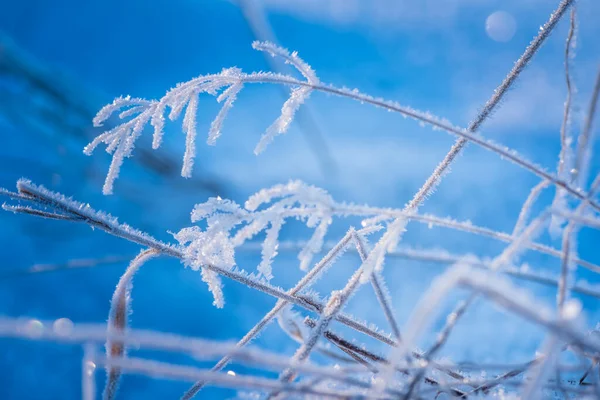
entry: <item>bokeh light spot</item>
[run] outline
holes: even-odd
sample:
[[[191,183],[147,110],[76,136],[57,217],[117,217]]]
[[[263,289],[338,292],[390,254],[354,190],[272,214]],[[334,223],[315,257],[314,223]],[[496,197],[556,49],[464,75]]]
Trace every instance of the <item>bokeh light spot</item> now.
[[[487,16],[485,27],[487,35],[493,40],[499,42],[507,42],[511,40],[515,33],[517,28],[517,24],[515,18],[511,14],[504,11],[497,11]]]

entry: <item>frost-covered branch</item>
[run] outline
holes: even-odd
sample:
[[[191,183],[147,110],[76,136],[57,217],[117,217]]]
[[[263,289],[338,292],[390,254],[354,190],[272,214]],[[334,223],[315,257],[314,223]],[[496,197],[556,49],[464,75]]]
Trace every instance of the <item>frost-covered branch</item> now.
[[[426,372],[427,368],[437,353],[445,343],[449,337],[452,330],[457,322],[462,316],[470,305],[476,298],[476,294],[472,294],[466,301],[460,303],[453,312],[449,314],[446,320],[446,323],[442,330],[439,334],[435,343],[423,356],[422,360],[423,367],[416,373],[409,383],[407,392],[404,398],[406,400],[410,400],[410,399]]]
[[[383,311],[395,337],[399,342],[401,339],[400,329],[392,308],[390,296],[383,277],[377,272],[371,276],[371,284],[374,290],[377,299]],[[368,256],[367,243],[359,233],[355,232],[353,234],[357,252],[358,252],[361,262],[364,262]]]
[[[450,123],[434,116],[391,101],[375,98],[357,91],[321,84],[313,69],[295,54],[267,42],[254,42],[252,47],[279,57],[294,66],[306,80],[301,80],[285,75],[261,72],[247,74],[236,68],[225,69],[222,73],[202,76],[178,85],[159,100],[133,99],[129,97],[119,98],[99,111],[94,121],[95,126],[101,126],[112,114],[119,113],[121,119],[133,117],[122,124],[100,135],[86,147],[85,151],[88,155],[101,143],[106,143],[108,152],[113,154],[113,160],[103,190],[105,194],[110,194],[124,158],[130,156],[135,142],[144,126],[149,123],[154,129],[153,148],[158,148],[161,144],[164,126],[164,117],[167,107],[171,109],[168,117],[175,121],[186,107],[182,128],[187,135],[182,175],[188,178],[191,173],[195,151],[195,114],[197,110],[197,99],[199,94],[206,93],[216,96],[219,102],[228,99],[212,125],[208,140],[208,144],[213,144],[219,135],[222,122],[234,99],[245,83],[272,83],[293,86],[290,97],[283,105],[281,115],[267,130],[255,148],[255,153],[260,153],[278,135],[286,132],[297,110],[313,90],[317,90],[381,107],[458,136],[459,140],[415,198],[420,203],[435,186],[443,173],[468,141],[472,142],[507,159],[562,188],[580,200],[586,197],[584,193],[555,177],[513,151],[489,141],[474,133],[493,110],[544,41],[573,0],[563,0],[548,22],[542,27],[539,33],[468,129],[457,128]],[[592,201],[592,206],[600,210],[600,205]],[[224,90],[219,96],[219,90]]]
[[[564,171],[566,166],[572,156],[571,141],[572,139],[568,133],[570,121],[571,107],[573,92],[570,73],[571,51],[576,43],[575,37],[576,25],[576,8],[575,6],[571,8],[570,19],[570,26],[566,41],[564,58],[565,70],[565,79],[567,91],[564,107],[563,118],[560,131],[560,137],[561,149],[559,154],[559,158],[557,170],[557,175],[562,178],[564,178]]]
[[[186,258],[185,250],[178,246],[170,245],[157,240],[145,233],[119,222],[115,217],[95,210],[88,204],[79,203],[61,194],[50,191],[40,186],[37,186],[26,180],[20,180],[17,185],[19,193],[14,193],[6,191],[2,194],[11,193],[11,197],[59,210],[67,214],[80,217],[82,222],[102,230],[110,234],[127,240],[147,248],[155,249],[162,254],[182,260]],[[202,267],[236,281],[248,287],[314,312],[321,313],[324,308],[324,304],[320,299],[303,295],[290,295],[280,288],[275,287],[251,274],[237,268],[227,268],[217,265],[207,264]],[[353,329],[391,346],[395,345],[395,341],[390,339],[389,335],[372,329],[352,316],[340,313],[335,319]]]
[[[554,320],[549,309],[531,299],[523,290],[519,290],[507,281],[502,280],[495,277],[492,281],[489,274],[463,266],[458,266],[436,280],[432,287],[420,301],[414,311],[405,334],[405,343],[414,343],[421,335],[426,326],[430,325],[432,313],[451,290],[458,286],[470,288],[497,304],[533,323],[538,324],[567,343],[580,349],[596,353],[600,348],[600,342],[596,339],[588,336],[576,328],[563,317]],[[577,315],[578,309],[574,305],[567,316],[570,320]],[[400,360],[401,353],[397,352],[393,359],[396,364]],[[520,370],[512,374],[522,373]]]
[[[202,277],[208,284],[215,297],[215,306],[223,307],[222,284],[214,268],[230,272],[235,269],[235,250],[262,231],[266,231],[266,237],[262,245],[263,258],[255,274],[248,276],[253,280],[267,282],[273,277],[272,262],[277,254],[279,233],[284,222],[290,219],[303,220],[309,228],[314,228],[314,233],[299,252],[300,268],[305,270],[316,254],[322,250],[325,236],[334,216],[343,217],[358,216],[370,218],[362,222],[365,227],[374,230],[379,229],[377,224],[392,218],[402,218],[485,236],[508,242],[513,241],[515,236],[472,225],[470,222],[458,222],[451,219],[426,215],[412,214],[399,210],[368,207],[335,202],[324,190],[296,181],[264,189],[249,197],[243,208],[234,202],[220,198],[210,198],[207,202],[196,205],[192,213],[192,222],[206,222],[206,229],[195,226],[180,230],[174,237],[181,243],[178,247],[159,242],[142,233],[118,222],[114,217],[91,210],[88,205],[78,203],[22,179],[17,185],[21,195],[15,199],[36,203],[71,220],[98,226],[112,233],[148,247],[153,247],[170,255],[181,256],[186,265],[202,272]],[[561,251],[533,242],[528,242],[523,246],[556,257],[561,257]],[[570,258],[574,262],[594,271],[600,271],[600,267],[577,258]],[[15,212],[32,209],[27,207],[4,205],[5,209]],[[45,216],[49,211],[41,210],[40,216]],[[1,194],[10,193],[4,190]],[[210,264],[213,269],[205,266]]]
[[[577,207],[574,213],[571,217],[563,232],[562,239],[561,275],[560,276],[557,294],[557,306],[561,312],[568,295],[569,278],[575,267],[572,263],[572,254],[576,252],[575,236],[578,229],[578,223],[582,220],[581,216],[585,211],[588,205],[588,201],[582,201]],[[594,179],[589,192],[594,195],[600,187],[600,174]],[[556,214],[564,216],[563,212],[560,209]]]
[[[186,366],[177,365],[137,358],[117,358],[109,359],[102,357],[97,357],[95,362],[132,373],[139,373],[152,376],[185,381],[192,381],[201,379],[219,387],[226,387],[239,389],[250,388],[266,391],[271,390],[277,390],[287,393],[293,393],[306,396],[316,396],[320,398],[334,398],[345,399],[356,394],[357,391],[349,388],[345,390],[339,390],[323,389],[271,379],[255,376],[222,373]]]
[[[330,330],[326,330],[323,334],[324,337],[338,347],[352,356],[364,365],[367,364],[369,369],[374,372],[379,372],[380,368],[377,365],[369,364],[364,360],[368,360],[376,364],[388,365],[389,361],[385,358],[368,350],[364,345],[358,345],[343,338],[339,335]],[[433,368],[440,371],[456,380],[455,384],[462,383],[466,383],[469,379],[454,370],[456,366],[452,365],[441,365],[432,361],[426,363]],[[464,397],[466,394],[447,384],[438,381],[429,377],[424,377],[424,382],[430,385],[437,386],[440,390],[449,392],[458,397]],[[395,370],[405,375],[409,375],[411,368],[421,368],[408,365],[406,367],[396,365]],[[411,355],[422,362],[421,363],[425,362],[424,355],[414,350]],[[317,321],[307,317],[305,320],[306,325],[312,328],[316,327]]]
[[[293,366],[297,370],[310,375],[315,375],[361,388],[368,388],[370,385],[353,376],[357,373],[361,373],[363,369],[346,367],[344,371],[339,372],[330,368],[316,365],[309,362],[296,365],[287,357],[256,348],[239,348],[233,343],[194,338],[171,334],[131,329],[126,331],[107,331],[105,325],[72,323],[63,319],[49,321],[21,318],[4,318],[0,319],[0,336],[32,340],[79,344],[83,345],[88,350],[107,341],[120,342],[130,347],[155,349],[187,354],[199,359],[211,359],[225,354],[229,354],[242,364],[257,366],[262,369],[271,370]],[[95,351],[89,351],[86,355],[88,359],[96,364],[103,364],[110,368],[131,369],[133,359],[119,356],[111,358],[97,355]],[[205,380],[213,381],[209,378],[217,375],[204,375]]]
[[[492,260],[484,257],[482,258],[470,253],[466,254],[453,254],[445,250],[436,248],[430,249],[423,249],[404,247],[388,253],[388,258],[430,262],[441,264],[453,264],[461,262],[473,267],[485,269],[492,269]],[[526,263],[519,265],[508,265],[503,267],[499,272],[516,278],[533,282],[552,287],[557,287],[558,283],[558,278],[552,275],[540,272],[543,267],[538,267]],[[600,298],[600,287],[583,281],[574,284],[570,289],[574,292],[593,297]],[[303,242],[289,241],[280,241],[279,248],[279,252],[292,251],[297,251],[305,246]],[[239,249],[242,251],[256,251],[261,245],[261,243],[251,242]],[[600,222],[582,218],[580,223],[588,222],[589,224],[596,223],[600,226]],[[331,248],[335,245],[330,242],[326,242],[323,248]],[[579,263],[577,260],[588,263],[573,257],[573,263]],[[560,253],[557,249],[556,258],[560,257]],[[565,214],[570,217],[571,214]],[[527,247],[528,243],[523,246]]]
[[[513,230],[512,235],[514,237],[521,233],[526,226],[529,215],[531,209],[543,190],[549,186],[549,182],[544,180],[543,180],[532,188],[529,195],[523,205],[520,212],[516,223]]]
[[[286,293],[291,295],[295,295],[319,278],[328,267],[339,257],[345,252],[352,238],[351,232],[348,232],[338,243],[335,247],[330,250],[311,270],[307,272],[295,286]],[[284,300],[278,300],[274,307],[237,343],[236,347],[241,348],[254,339],[275,317],[283,312],[289,303]],[[184,395],[181,400],[185,400],[193,398],[201,389],[206,382],[200,381],[194,384]],[[231,358],[230,356],[224,356],[211,370],[218,371],[227,365]],[[285,324],[289,324],[294,321],[287,320],[288,314],[279,317],[285,319]]]
[[[318,341],[330,324],[341,311],[347,302],[361,283],[360,278],[363,272],[362,266],[350,277],[343,289],[332,292],[316,325],[304,342],[297,350],[294,354],[291,359],[301,363],[307,360],[312,351],[316,346]],[[283,371],[278,378],[283,382],[293,380],[296,374],[292,367]],[[364,255],[365,251],[362,240],[358,239],[356,234],[351,228],[351,234],[359,252]],[[280,392],[276,392],[269,397],[277,396]]]
[[[560,131],[560,140],[561,148],[558,159],[557,172],[557,176],[562,179],[571,181],[571,172],[565,173],[565,168],[573,163],[573,159],[572,138],[569,131],[571,120],[571,106],[574,88],[572,86],[570,72],[571,52],[576,44],[575,36],[576,26],[576,5],[571,8],[570,21],[570,26],[566,41],[564,58],[565,68],[565,78],[567,94],[564,105],[563,118]],[[566,193],[563,189],[557,188],[553,202],[553,207],[558,208],[566,206]],[[551,222],[550,231],[554,236],[558,236],[564,220],[554,214]]]
[[[572,177],[573,182],[577,184],[580,187],[586,187],[592,150],[591,146],[592,130],[593,122],[596,115],[597,103],[600,96],[600,66],[597,73],[595,82],[593,87],[592,94],[581,133],[578,139],[577,153],[576,153]]]
[[[434,312],[436,306],[447,292],[459,284],[458,277],[466,276],[472,268],[466,263],[459,261],[446,273],[443,281],[439,278],[433,284],[423,297],[430,300],[421,299],[422,309],[416,308],[413,312],[413,320],[409,327],[412,336],[393,350],[390,355],[390,365],[381,372],[382,379],[378,390],[387,386],[393,376],[394,366],[407,354],[407,346],[415,346],[417,339],[425,328],[425,324],[429,323],[430,314]],[[517,237],[507,246],[503,252],[492,261],[489,271],[485,271],[490,275],[495,275],[505,265],[513,264],[515,257],[519,255],[524,245],[530,241],[547,219],[549,213],[545,213],[536,219]],[[457,320],[453,318],[436,346],[431,350],[436,353],[445,341]],[[458,307],[461,315],[465,312],[468,306],[475,300],[479,293],[475,292],[467,301],[465,305]],[[416,386],[421,376],[417,375],[409,386],[409,394]],[[482,270],[476,273],[486,274]],[[430,307],[425,310],[425,306]]]
[[[539,33],[530,44],[501,84],[486,103],[481,111],[470,125],[465,135],[461,135],[446,155],[423,185],[404,208],[405,211],[411,214],[415,213],[423,202],[438,185],[450,166],[466,145],[469,140],[481,144],[482,141],[472,140],[473,134],[488,117],[497,106],[507,91],[512,85],[556,25],[573,1],[569,0],[562,0],[545,25],[541,27]],[[402,236],[407,222],[406,218],[397,218],[389,227],[385,234],[376,245],[365,263],[366,271],[365,277],[369,275],[375,270],[380,270],[383,266],[386,252],[393,251],[396,247]],[[509,156],[500,151],[499,153],[511,161],[515,161],[514,154],[508,152]],[[546,177],[547,173],[537,175],[556,184],[556,179]],[[565,191],[571,192],[566,186]]]

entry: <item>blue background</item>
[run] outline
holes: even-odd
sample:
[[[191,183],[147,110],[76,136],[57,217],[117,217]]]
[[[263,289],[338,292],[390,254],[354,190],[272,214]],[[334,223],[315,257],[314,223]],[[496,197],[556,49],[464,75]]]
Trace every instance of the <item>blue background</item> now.
[[[173,241],[169,233],[190,225],[189,214],[194,204],[216,195],[242,202],[258,189],[297,178],[327,189],[337,200],[401,208],[420,187],[455,139],[393,113],[315,92],[308,102],[336,168],[322,170],[301,126],[297,123],[258,157],[251,153],[258,139],[278,114],[284,100],[277,87],[262,85],[244,88],[230,114],[216,147],[205,146],[203,138],[219,108],[212,96],[202,97],[198,118],[199,139],[194,177],[188,180],[178,176],[185,138],[179,122],[168,123],[164,147],[152,153],[148,131],[140,141],[132,159],[126,160],[112,196],[101,196],[101,186],[111,158],[100,149],[90,158],[81,149],[98,130],[91,127],[92,115],[119,94],[157,99],[178,82],[236,65],[248,72],[270,68],[262,54],[251,49],[253,35],[238,5],[230,1],[178,0],[167,2],[130,0],[94,2],[24,0],[2,3],[0,57],[0,187],[13,188],[17,178],[25,177],[116,215],[123,221],[165,240]],[[463,127],[473,118],[556,6],[555,1],[530,0],[372,1],[270,1],[260,2],[281,45],[294,50],[315,69],[321,80],[430,111]],[[65,317],[77,322],[105,322],[112,292],[127,262],[38,274],[17,274],[39,263],[63,263],[73,259],[136,255],[138,247],[80,225],[0,212],[0,314],[51,319]],[[274,299],[226,280],[226,308],[211,307],[212,297],[197,272],[186,269],[175,260],[154,259],[135,278],[131,326],[215,339],[239,339],[274,303]],[[482,130],[483,135],[513,148],[550,170],[556,170],[565,88],[563,55],[569,17],[564,19]],[[524,199],[538,178],[475,146],[469,146],[422,210],[510,233]],[[0,343],[0,397],[4,399],[68,399],[80,397],[80,347],[2,339]],[[462,319],[442,354],[456,361],[520,362],[531,358],[544,336],[543,331],[481,300]],[[582,0],[572,77],[578,90],[574,100],[573,135],[579,131],[598,65],[599,4],[592,0]],[[423,292],[443,268],[432,263],[395,261],[387,263],[385,275],[400,322],[404,323]],[[505,245],[463,233],[410,223],[403,245],[494,257]],[[121,387],[122,399],[177,398],[189,384],[126,375]],[[517,25],[515,36],[507,43],[493,41],[484,30],[487,16],[500,9],[513,14]],[[389,330],[367,287],[349,302],[347,311]],[[316,287],[322,294],[341,287],[358,262],[353,256],[344,257]],[[274,283],[289,288],[299,277],[295,254],[283,253],[274,263]],[[273,323],[255,344],[291,355],[296,347]],[[579,256],[598,263],[597,232],[583,228],[579,241]],[[529,252],[522,257],[539,271],[557,275],[560,261]],[[552,308],[556,290],[518,281]],[[597,300],[583,297],[586,326],[594,327],[598,319]],[[254,270],[261,254],[239,253],[235,261],[246,270]],[[306,239],[307,231],[291,223],[282,232],[282,239]],[[355,220],[335,222],[327,238],[336,241]],[[234,396],[232,391],[209,388],[202,392],[205,399]],[[44,81],[31,81],[5,65],[18,66]],[[163,359],[196,365],[189,357],[159,355]],[[539,240],[559,247],[561,242],[545,233]],[[553,189],[548,189],[536,209],[552,200]],[[594,282],[597,278],[581,272],[579,278]],[[442,312],[450,311],[456,299],[452,298]],[[97,375],[100,389],[105,376],[100,370]],[[592,176],[600,165],[594,157]],[[426,348],[434,332],[421,343]]]

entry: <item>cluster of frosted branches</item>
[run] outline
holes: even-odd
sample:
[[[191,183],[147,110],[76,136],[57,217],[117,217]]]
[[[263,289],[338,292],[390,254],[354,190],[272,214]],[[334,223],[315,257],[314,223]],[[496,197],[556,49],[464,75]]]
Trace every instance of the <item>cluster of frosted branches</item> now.
[[[19,181],[17,193],[3,191],[4,195],[30,205],[3,206],[8,210],[58,219],[82,222],[150,248],[137,256],[121,279],[113,297],[109,322],[108,338],[105,329],[94,337],[84,337],[77,340],[87,343],[107,339],[107,358],[94,353],[88,356],[95,365],[106,365],[110,379],[105,392],[115,394],[119,376],[124,373],[147,373],[152,375],[185,380],[200,379],[201,385],[196,384],[196,392],[205,384],[251,389],[270,390],[281,393],[325,396],[332,383],[321,377],[324,389],[316,393],[306,392],[288,383],[246,382],[236,378],[224,378],[218,373],[253,337],[252,332],[232,347],[232,351],[224,353],[220,362],[210,371],[187,369],[155,362],[125,357],[128,341],[120,336],[130,331],[126,329],[129,292],[133,275],[151,255],[161,254],[185,260],[187,251],[184,246],[169,246],[118,221],[109,215],[95,211],[88,205],[84,205],[25,181]],[[375,330],[340,311],[345,291],[324,301],[304,293],[302,289],[310,287],[352,243],[364,260],[367,251],[363,235],[374,232],[371,228],[361,231],[351,231],[308,272],[295,287],[287,291],[269,285],[264,278],[253,277],[238,270],[225,268],[219,265],[205,264],[205,268],[276,297],[278,302],[253,331],[255,336],[271,319],[278,317],[285,332],[311,349],[325,354],[337,364],[346,363],[361,382],[360,393],[366,397],[387,397],[404,393],[401,387],[384,388],[381,395],[372,393],[370,376],[391,364],[386,358],[344,338],[330,329],[325,322],[321,322],[321,329],[316,331],[317,322],[310,318],[305,320],[288,307],[292,304],[319,315],[330,315],[325,321],[336,320],[383,343],[396,348],[415,335],[409,330],[401,339],[397,325],[391,316],[393,336]],[[538,224],[536,219],[512,244],[502,255],[476,271],[477,259],[460,258],[453,269],[441,278],[432,292],[441,296],[456,285],[474,287],[485,295],[521,315],[529,317],[533,314],[532,320],[571,339],[570,345],[583,354],[594,354],[599,344],[579,331],[553,319],[550,312],[540,314],[540,307],[533,308],[531,300],[522,296],[517,288],[506,282],[484,286],[490,275],[485,270],[499,267],[497,260],[512,262]],[[477,379],[473,380],[457,371],[458,367],[436,364],[428,352],[411,351],[410,355],[421,362],[416,364],[404,360],[394,363],[395,371],[403,376],[422,376],[425,383],[423,394],[433,389],[463,396],[467,387],[494,385]],[[37,321],[8,321],[5,329],[19,331],[21,336],[37,339],[44,337]],[[374,274],[373,287],[383,307],[391,312],[389,301],[383,293],[379,275]],[[304,371],[305,359],[289,359],[285,371],[292,370],[297,374]],[[343,353],[337,354],[317,341],[322,337]],[[251,196],[259,204],[269,198],[269,191],[263,191],[261,196]],[[423,374],[423,366],[428,366],[437,373],[430,376]],[[332,397],[343,397],[345,392],[353,389],[344,385],[340,392]],[[590,387],[568,389],[581,394],[589,392]],[[549,381],[543,387],[554,388],[558,383]],[[503,382],[503,387],[513,385],[508,378]],[[438,251],[428,256],[444,258]],[[56,322],[54,330],[60,330],[62,325]],[[417,252],[413,257],[424,256],[424,252]],[[356,273],[351,288],[358,282]],[[445,376],[445,380],[435,379],[439,375]],[[446,255],[445,263],[453,256]],[[431,311],[417,314],[431,315]],[[56,336],[50,335],[51,339],[58,340]],[[64,335],[59,340],[68,340]],[[195,210],[201,212],[202,205]],[[305,349],[302,354],[311,353]],[[326,196],[330,204],[335,204]],[[73,327],[68,325],[69,333]]]
[[[270,83],[291,87],[290,95],[277,118],[260,140],[254,152],[260,153],[276,136],[286,132],[297,110],[313,91],[321,91],[382,107],[458,136],[457,142],[404,209],[379,208],[336,201],[324,190],[296,181],[260,190],[242,205],[217,197],[195,206],[190,216],[194,224],[174,234],[177,244],[165,243],[85,204],[21,179],[16,192],[0,189],[13,202],[2,205],[6,211],[87,224],[143,247],[119,280],[111,302],[107,326],[85,326],[65,320],[51,321],[0,319],[0,336],[77,343],[83,346],[82,385],[84,399],[96,397],[95,366],[104,365],[107,376],[103,397],[108,400],[118,397],[118,385],[123,375],[133,373],[192,382],[182,399],[192,399],[207,385],[235,388],[263,398],[324,398],[429,399],[443,395],[456,398],[538,398],[552,393],[563,398],[599,398],[600,392],[598,373],[592,373],[600,361],[600,333],[582,326],[581,305],[570,293],[600,298],[600,289],[574,279],[576,267],[600,274],[600,266],[578,257],[575,244],[579,227],[600,228],[599,205],[596,198],[600,174],[588,188],[594,120],[600,88],[599,73],[575,149],[569,134],[572,93],[568,66],[575,28],[575,11],[572,7],[565,56],[568,93],[560,135],[561,147],[556,174],[544,170],[517,153],[485,139],[476,132],[494,110],[573,2],[563,0],[473,122],[465,130],[435,116],[358,92],[321,83],[312,68],[295,54],[269,43],[255,42],[252,46],[292,65],[305,79],[267,72],[245,73],[235,67],[179,84],[159,100],[119,98],[99,112],[93,123],[100,125],[115,113],[124,122],[100,135],[84,149],[89,154],[102,142],[113,157],[103,191],[110,194],[124,159],[132,154],[137,139],[148,124],[154,128],[153,149],[161,146],[166,112],[172,121],[184,112],[183,129],[187,137],[182,176],[190,176],[194,160],[198,98],[201,93],[213,94],[223,106],[209,129],[208,143],[213,145],[221,133],[224,120],[243,86],[252,83]],[[214,306],[224,307],[223,277],[276,298],[273,308],[234,344],[132,330],[127,323],[134,275],[148,262],[158,256],[173,257],[200,273],[214,296]],[[541,179],[526,199],[512,231],[508,233],[449,218],[419,213],[419,207],[436,187],[467,143],[473,143],[513,162]],[[453,364],[439,360],[438,355],[469,308],[478,300],[491,302],[543,329],[548,334],[535,358],[518,365]],[[421,298],[408,321],[400,326],[382,273],[384,268],[393,268],[397,258],[449,265]],[[398,246],[410,221],[505,242],[505,249],[494,258]],[[369,284],[391,333],[380,330],[343,311],[347,303],[360,286]],[[275,319],[284,333],[299,344],[296,353],[288,357],[246,347]],[[351,278],[323,299],[311,289],[347,251],[358,255]],[[284,289],[271,284],[279,251],[298,251],[299,268],[305,273],[293,287]],[[187,354],[199,360],[216,360],[213,368],[205,369],[134,357],[134,348],[152,348]],[[470,293],[448,316],[433,345],[423,351],[417,348],[438,317],[442,305],[458,287]],[[305,242],[279,242],[279,237],[286,221],[298,220],[313,231]],[[558,259],[561,267],[559,274],[544,273],[548,266],[532,268],[520,261],[526,250]],[[361,229],[350,228],[339,241],[324,241],[335,218],[362,218]],[[523,280],[557,288],[556,309],[549,307],[526,290]],[[280,374],[275,380],[264,374],[244,375],[222,371],[231,361]],[[236,263],[236,254],[260,250],[262,258],[255,271],[248,273]],[[532,211],[543,190],[555,188],[553,203],[532,217]],[[538,242],[545,229],[563,236],[560,249]],[[316,365],[310,359],[317,352],[328,365]],[[379,237],[375,245],[369,245],[368,237]],[[106,345],[105,355],[98,351],[100,343]],[[580,362],[567,364],[565,355]],[[379,343],[379,347],[366,346],[366,341]]]
[[[271,264],[277,253],[279,233],[286,220],[292,218],[304,220],[309,228],[314,228],[314,234],[299,253],[300,268],[306,271],[314,255],[321,250],[326,233],[332,221],[333,199],[324,191],[298,181],[262,190],[249,198],[243,208],[234,202],[220,198],[211,198],[203,204],[197,204],[191,214],[192,222],[206,221],[205,231],[197,226],[183,229],[174,236],[185,248],[185,263],[195,269],[201,268],[203,276],[214,294],[216,306],[222,307],[224,303],[219,276],[201,267],[207,264],[219,265],[225,268],[233,268],[235,264],[234,257],[234,250],[262,231],[266,231],[266,236],[262,246],[262,261],[257,269],[258,276],[251,274],[249,278],[270,281],[273,277]]]

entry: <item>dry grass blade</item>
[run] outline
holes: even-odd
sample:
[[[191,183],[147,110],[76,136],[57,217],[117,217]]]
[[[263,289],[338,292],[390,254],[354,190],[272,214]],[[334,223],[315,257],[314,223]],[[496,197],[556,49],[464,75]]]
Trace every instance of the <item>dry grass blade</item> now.
[[[152,258],[158,256],[159,252],[153,249],[149,249],[141,252],[129,265],[125,272],[121,277],[118,283],[112,298],[108,321],[108,332],[112,331],[120,333],[124,332],[127,328],[127,321],[130,311],[131,313],[130,305],[132,281],[134,276],[142,265]],[[121,374],[121,369],[113,367],[108,367],[107,372],[107,379],[104,390],[103,395],[104,400],[113,400],[117,393],[118,385]],[[125,357],[126,348],[124,342],[108,340],[106,344],[107,357],[110,359],[116,357]]]

